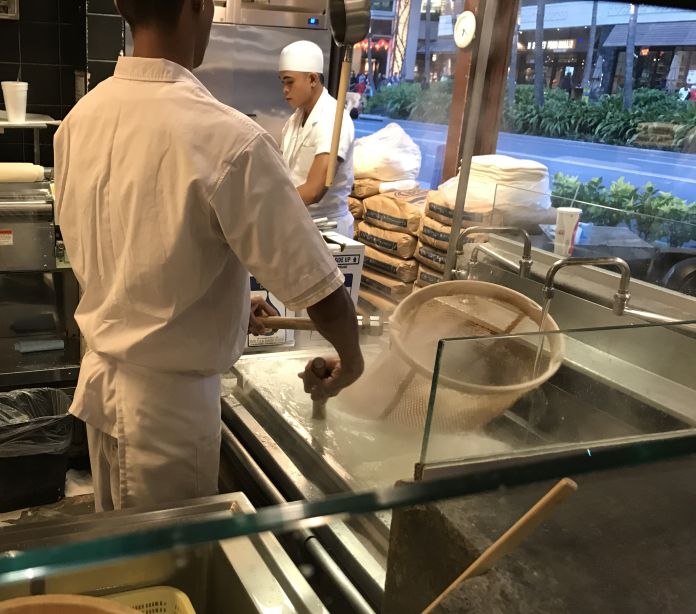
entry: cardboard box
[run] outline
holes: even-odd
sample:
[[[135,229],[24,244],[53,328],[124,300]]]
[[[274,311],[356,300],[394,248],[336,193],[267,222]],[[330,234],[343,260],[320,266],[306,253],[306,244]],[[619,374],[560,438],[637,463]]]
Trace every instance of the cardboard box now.
[[[263,336],[248,335],[247,340],[246,347],[252,351],[262,349],[270,346],[275,348],[282,347],[294,347],[294,330],[278,330]],[[294,316],[292,312],[287,311],[284,304],[267,289],[260,284],[254,277],[250,277],[251,296],[260,296],[275,308],[279,312],[280,316]]]
[[[335,261],[345,278],[345,285],[349,292],[354,303],[357,304],[358,296],[364,261],[365,245],[357,241],[334,232],[322,232],[323,236],[334,256]]]
[[[345,285],[349,292],[353,301],[357,304],[363,267],[365,246],[363,244],[334,232],[323,232],[322,234],[338,266],[345,278]],[[295,342],[294,331],[290,330],[279,330],[274,333],[263,336],[248,335],[246,347],[249,351],[261,351],[267,348],[275,349],[293,347]],[[252,296],[261,296],[278,310],[281,316],[293,317],[296,313],[286,310],[284,304],[267,289],[260,284],[255,278],[251,277],[251,290]]]

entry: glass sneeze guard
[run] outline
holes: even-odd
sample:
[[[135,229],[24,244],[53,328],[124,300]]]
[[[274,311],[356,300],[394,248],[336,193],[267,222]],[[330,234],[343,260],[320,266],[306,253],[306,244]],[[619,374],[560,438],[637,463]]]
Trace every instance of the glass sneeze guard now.
[[[464,465],[483,460],[523,459],[548,452],[566,451],[584,453],[601,444],[633,445],[675,434],[696,434],[696,410],[693,406],[695,379],[691,358],[696,341],[696,319],[673,326],[646,324],[443,340],[439,344],[420,460],[421,467],[441,465]],[[463,417],[483,414],[484,427],[462,447],[448,446],[450,433],[452,381],[465,382],[471,394]],[[549,379],[532,387],[527,384],[535,377],[544,377],[546,371]]]

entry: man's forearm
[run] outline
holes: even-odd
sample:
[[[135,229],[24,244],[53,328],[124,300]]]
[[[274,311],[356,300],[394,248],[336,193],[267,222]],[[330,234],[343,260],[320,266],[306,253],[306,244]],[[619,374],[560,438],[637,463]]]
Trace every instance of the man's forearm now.
[[[354,305],[346,289],[343,286],[307,310],[319,333],[334,346],[345,369],[363,371],[363,359],[359,343],[359,332]]]
[[[299,195],[306,206],[318,203],[326,192],[326,188],[322,186],[318,188],[307,183],[301,185],[297,188]]]

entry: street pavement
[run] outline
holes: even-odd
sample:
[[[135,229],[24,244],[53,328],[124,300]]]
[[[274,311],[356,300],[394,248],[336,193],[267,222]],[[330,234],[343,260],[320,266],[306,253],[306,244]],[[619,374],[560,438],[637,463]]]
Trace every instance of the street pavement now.
[[[548,166],[551,175],[560,172],[578,177],[584,181],[600,176],[607,186],[621,177],[635,185],[642,186],[649,182],[654,184],[659,190],[669,192],[690,202],[696,202],[696,154],[685,154],[532,136],[500,133],[498,143],[498,153],[523,158],[534,159]],[[438,150],[442,151],[447,137],[447,127],[442,125],[399,120],[397,121],[421,148],[422,156],[422,165],[419,179],[424,187],[430,186],[434,180]],[[362,137],[377,131],[393,120],[368,116],[355,121],[356,137]]]

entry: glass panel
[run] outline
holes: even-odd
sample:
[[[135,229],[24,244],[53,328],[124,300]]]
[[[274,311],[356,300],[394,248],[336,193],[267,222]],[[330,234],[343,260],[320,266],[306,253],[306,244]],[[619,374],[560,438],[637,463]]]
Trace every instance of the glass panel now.
[[[584,451],[598,444],[649,441],[659,434],[692,431],[696,426],[696,412],[693,406],[696,383],[690,358],[696,349],[693,320],[690,327],[647,325],[444,340],[439,347],[421,461],[424,465],[456,462],[463,463],[489,458],[522,458],[534,454],[559,450]],[[554,326],[548,320],[544,327]]]
[[[562,257],[620,257],[630,265],[632,277],[690,295],[696,295],[696,277],[689,266],[690,258],[696,256],[696,208],[672,207],[670,197],[664,194],[659,194],[652,188],[642,192],[624,182],[616,182],[608,192],[596,181],[584,186],[574,178],[555,181],[553,192],[547,193],[496,183],[492,219],[527,230],[531,236],[533,247],[555,253]],[[565,244],[561,241],[555,242],[558,208],[579,208],[579,222],[574,236]]]
[[[696,10],[604,1],[591,2],[523,0],[511,47],[511,59],[506,91],[495,93],[506,100],[496,153],[515,159],[502,172],[515,180],[501,180],[495,203],[500,223],[532,228],[537,246],[551,249],[555,212],[541,208],[549,205],[548,198],[534,197],[532,191],[551,195],[551,205],[581,207],[581,230],[575,255],[628,254],[634,277],[686,293],[694,293],[696,281],[696,47],[692,26],[696,21]],[[480,183],[481,177],[476,158],[471,168]],[[513,211],[514,190],[523,207]],[[492,171],[489,184],[495,182]]]

